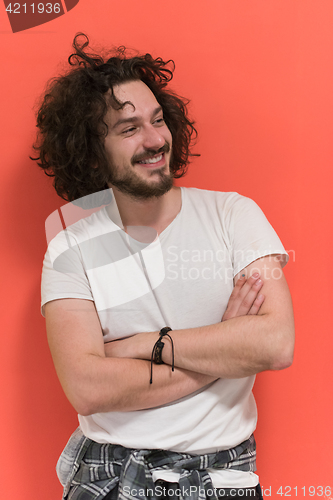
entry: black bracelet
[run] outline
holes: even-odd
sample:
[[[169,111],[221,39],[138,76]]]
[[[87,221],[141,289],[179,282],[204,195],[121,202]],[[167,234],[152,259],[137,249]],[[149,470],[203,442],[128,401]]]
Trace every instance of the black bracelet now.
[[[164,346],[164,342],[162,340],[163,337],[166,336],[171,340],[172,350],[172,371],[174,371],[174,348],[173,341],[171,337],[168,332],[173,330],[169,327],[165,327],[160,330],[158,339],[154,345],[152,352],[151,359],[151,371],[150,384],[152,384],[153,362],[157,364],[163,364],[162,355],[162,351]]]

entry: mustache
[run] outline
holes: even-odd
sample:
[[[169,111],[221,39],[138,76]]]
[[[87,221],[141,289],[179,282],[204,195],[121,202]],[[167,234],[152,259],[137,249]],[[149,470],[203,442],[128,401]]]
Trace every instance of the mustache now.
[[[132,165],[133,165],[138,162],[151,158],[158,154],[171,152],[170,151],[170,145],[167,141],[162,147],[157,150],[155,149],[146,149],[143,153],[133,156],[131,160]]]

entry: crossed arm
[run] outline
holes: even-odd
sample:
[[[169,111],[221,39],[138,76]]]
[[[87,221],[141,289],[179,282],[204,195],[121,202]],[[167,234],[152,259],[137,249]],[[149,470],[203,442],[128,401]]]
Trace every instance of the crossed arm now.
[[[152,407],[171,402],[192,393],[219,378],[235,378],[247,376],[265,370],[285,368],[291,364],[293,352],[294,336],[292,308],[289,291],[279,264],[267,257],[253,263],[239,274],[245,274],[243,281],[236,278],[236,285],[221,323],[204,327],[175,331],[171,333],[175,344],[175,372],[171,373],[171,345],[166,341],[163,351],[163,359],[166,364],[154,366],[154,382],[150,385],[150,357],[153,346],[158,337],[158,332],[145,332],[123,340],[112,342],[104,346],[98,317],[93,303],[87,300],[65,299],[49,302],[45,307],[49,344],[59,379],[68,398],[78,412],[83,415],[108,411],[128,411]],[[259,271],[262,282],[251,276],[255,269]],[[265,300],[257,294],[262,286]],[[280,273],[276,279],[278,269]]]

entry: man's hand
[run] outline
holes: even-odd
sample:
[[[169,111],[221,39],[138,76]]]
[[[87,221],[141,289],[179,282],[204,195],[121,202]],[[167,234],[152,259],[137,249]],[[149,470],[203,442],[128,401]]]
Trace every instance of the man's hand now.
[[[118,340],[110,341],[104,344],[105,355],[106,357],[117,358],[144,359],[149,359],[149,349],[151,354],[154,344],[158,338],[158,331],[154,332],[145,332],[136,334],[130,337],[124,338]]]
[[[239,300],[233,298],[232,302],[236,304],[235,309],[230,303],[232,317],[228,316],[228,321],[196,328],[172,331],[172,336],[174,347],[174,364],[178,367],[223,378],[240,378],[250,376],[266,370],[281,370],[291,365],[293,359],[294,341],[294,327],[292,303],[287,283],[284,276],[279,259],[274,254],[262,257],[254,261],[241,272],[237,274],[236,278],[241,278],[243,273],[248,279],[248,286],[251,282],[250,277],[256,278],[256,273],[259,273],[263,288],[264,300],[257,314],[252,314],[259,307],[247,305],[250,314],[241,315],[247,293],[240,292]],[[171,365],[173,357],[170,342],[166,342],[161,356],[165,364]]]
[[[264,295],[259,293],[263,285],[263,282],[260,278],[259,273],[255,273],[246,280],[245,273],[238,279],[229,299],[227,307],[221,321],[226,321],[226,320],[241,316],[258,314],[259,310],[265,299]]]

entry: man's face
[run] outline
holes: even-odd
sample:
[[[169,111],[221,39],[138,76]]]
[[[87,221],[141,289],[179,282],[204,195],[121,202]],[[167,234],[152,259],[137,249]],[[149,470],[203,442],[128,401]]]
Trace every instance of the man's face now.
[[[110,167],[109,184],[120,191],[138,199],[147,199],[162,195],[171,189],[173,181],[170,169],[172,138],[171,134],[163,119],[163,112],[154,95],[148,87],[140,80],[136,80],[115,86],[113,90],[116,98],[122,103],[129,101],[122,109],[118,110],[111,107],[106,116],[106,122],[108,126],[108,134],[105,139],[105,148]]]

